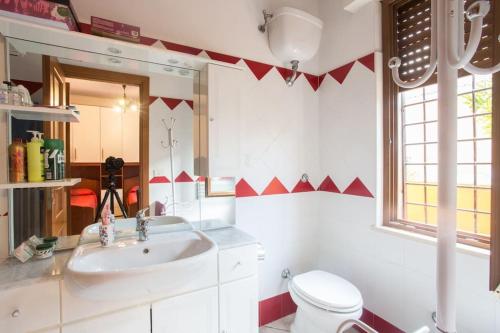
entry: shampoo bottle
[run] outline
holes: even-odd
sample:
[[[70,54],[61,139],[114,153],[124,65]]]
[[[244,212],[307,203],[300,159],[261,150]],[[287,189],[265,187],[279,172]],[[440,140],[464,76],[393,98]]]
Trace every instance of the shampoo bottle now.
[[[33,137],[27,144],[27,155],[28,177],[28,182],[40,182],[44,181],[43,172],[43,163],[40,162],[44,160],[43,141],[39,137],[39,132],[35,131],[26,131],[32,133]]]

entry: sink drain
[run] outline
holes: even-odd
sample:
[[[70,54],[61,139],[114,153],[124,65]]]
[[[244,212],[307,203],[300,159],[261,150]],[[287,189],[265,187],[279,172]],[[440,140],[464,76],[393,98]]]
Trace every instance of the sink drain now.
[[[143,253],[146,254],[147,254],[151,251],[147,248],[145,248],[144,250],[143,248]]]

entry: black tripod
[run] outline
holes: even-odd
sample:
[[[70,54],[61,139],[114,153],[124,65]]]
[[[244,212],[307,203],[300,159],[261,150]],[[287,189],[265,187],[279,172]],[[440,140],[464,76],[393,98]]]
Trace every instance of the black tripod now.
[[[104,197],[99,206],[95,218],[94,223],[97,223],[101,215],[103,209],[109,196],[110,202],[110,209],[112,214],[114,214],[114,200],[116,197],[116,200],[124,217],[126,218],[128,217],[125,208],[121,199],[119,195],[116,190],[116,176],[114,170],[108,170],[109,173],[107,189],[105,193]]]

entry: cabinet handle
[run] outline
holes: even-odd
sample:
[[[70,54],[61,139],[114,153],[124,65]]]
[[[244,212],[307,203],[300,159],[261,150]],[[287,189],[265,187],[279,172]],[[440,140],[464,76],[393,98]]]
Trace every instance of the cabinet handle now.
[[[16,318],[20,316],[20,311],[21,310],[17,309],[15,310],[11,313],[11,317],[13,318]]]
[[[103,162],[104,158],[104,151],[102,147],[101,152],[101,159]]]
[[[74,160],[77,160],[77,149],[75,146],[74,151]]]

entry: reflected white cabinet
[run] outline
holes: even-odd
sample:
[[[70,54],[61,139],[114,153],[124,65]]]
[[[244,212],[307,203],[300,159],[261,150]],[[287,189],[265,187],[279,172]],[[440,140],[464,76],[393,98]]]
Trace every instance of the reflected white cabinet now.
[[[79,163],[84,162],[101,162],[101,144],[100,140],[101,136],[101,131],[100,108],[96,106],[79,105],[77,108],[80,112],[80,123],[70,123],[71,133],[71,162]]]
[[[122,138],[123,133],[122,130],[122,112],[117,112],[110,108],[100,108],[101,117],[101,121],[100,125],[101,129],[101,161],[104,162],[106,158],[110,156],[119,157],[123,157]]]
[[[220,290],[220,333],[258,333],[258,292],[257,275],[248,278],[239,280],[221,285]]]
[[[152,333],[158,333],[218,333],[218,287],[211,288],[159,301],[152,304]]]
[[[238,175],[240,166],[240,101],[242,78],[242,70],[230,67],[212,64],[207,64],[194,80],[194,101],[195,105],[194,132],[195,174],[203,176],[217,177]]]
[[[131,111],[123,113],[122,120],[122,157],[125,161],[129,163],[134,162],[139,162],[139,144],[140,122],[140,113]]]
[[[71,162],[76,163],[97,163],[104,162],[107,157],[111,156],[123,158],[126,163],[139,162],[139,119],[140,113],[129,111],[124,113],[116,112],[111,108],[83,105],[77,105],[77,108],[80,112],[80,123],[71,123]]]
[[[73,324],[66,325],[62,327],[61,333],[93,333],[97,332],[116,333],[151,333],[150,318],[150,306],[148,305],[138,307],[121,311],[87,320]]]

